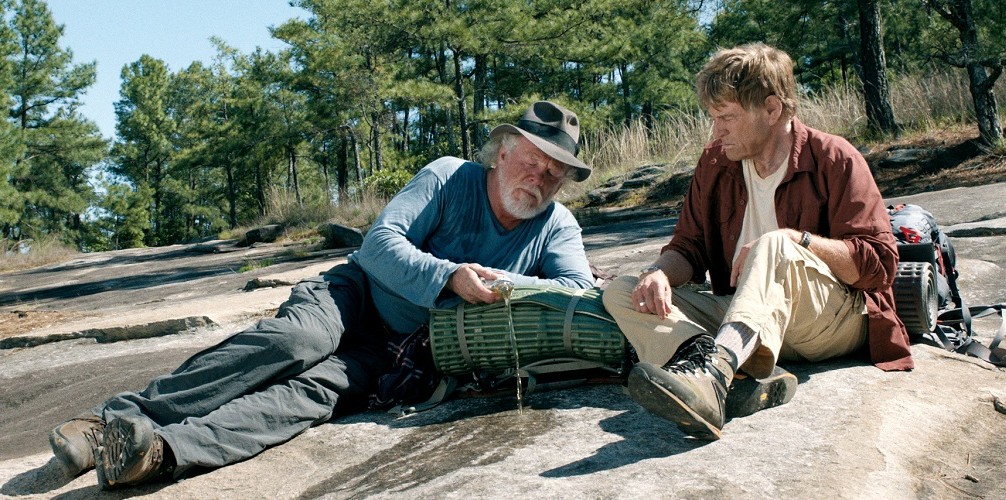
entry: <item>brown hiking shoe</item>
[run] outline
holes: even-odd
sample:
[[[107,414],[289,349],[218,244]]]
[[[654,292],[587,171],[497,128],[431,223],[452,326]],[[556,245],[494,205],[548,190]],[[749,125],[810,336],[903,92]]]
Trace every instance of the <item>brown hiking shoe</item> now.
[[[675,355],[663,366],[642,362],[636,364],[629,374],[627,385],[632,399],[651,412],[676,424],[681,431],[699,439],[718,440],[725,421],[725,403],[728,387],[734,374],[735,359],[732,353],[717,346],[711,336],[700,335],[684,343]]]
[[[68,476],[75,477],[80,474],[95,467],[94,451],[102,444],[105,422],[101,418],[94,415],[74,418],[61,424],[52,430],[49,435],[49,441],[55,456]]]
[[[727,419],[739,418],[748,416],[762,410],[782,405],[790,401],[794,396],[798,386],[798,380],[796,376],[777,365],[768,377],[757,379],[749,376],[742,378],[736,376],[728,391],[725,410]]]
[[[111,420],[105,428],[104,442],[97,459],[97,467],[99,486],[105,490],[120,487],[137,485],[168,477],[173,469],[173,457],[165,457],[170,453],[161,437],[154,433],[150,420],[143,417],[124,417]]]

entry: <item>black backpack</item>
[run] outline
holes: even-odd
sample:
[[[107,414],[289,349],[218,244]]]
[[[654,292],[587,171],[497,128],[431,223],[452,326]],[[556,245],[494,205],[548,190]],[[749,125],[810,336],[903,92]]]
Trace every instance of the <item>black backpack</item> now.
[[[957,281],[959,275],[954,248],[950,240],[940,228],[932,214],[918,205],[888,206],[892,230],[897,241],[900,260],[897,276],[893,285],[897,313],[913,338],[956,352],[974,356],[999,366],[1006,366],[1006,349],[998,347],[1006,333],[1006,322],[1003,322],[990,346],[986,347],[973,338],[972,319],[992,314],[1003,315],[1004,304],[985,306],[966,306],[961,296]]]
[[[893,232],[897,241],[900,259],[904,262],[929,262],[935,269],[938,298],[938,310],[946,309],[952,303],[959,307],[963,306],[957,281],[959,275],[956,265],[956,254],[953,246],[946,234],[940,229],[933,215],[917,205],[899,205],[888,207]]]

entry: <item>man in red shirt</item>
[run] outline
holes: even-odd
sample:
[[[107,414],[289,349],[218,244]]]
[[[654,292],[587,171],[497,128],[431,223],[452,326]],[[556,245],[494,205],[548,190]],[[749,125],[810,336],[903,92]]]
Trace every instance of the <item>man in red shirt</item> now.
[[[733,416],[788,402],[797,388],[795,377],[775,367],[778,359],[816,361],[849,354],[867,345],[873,362],[883,370],[909,370],[913,367],[906,330],[895,314],[892,286],[897,266],[897,249],[883,200],[863,156],[844,139],[805,126],[795,117],[797,101],[791,58],[782,51],[759,43],[718,51],[697,75],[698,96],[713,120],[713,138],[700,157],[672,240],[638,278],[624,275],[610,284],[603,300],[641,359],[629,375],[628,386],[632,398],[649,410],[677,424],[686,433],[703,439],[718,439],[727,415],[727,395],[739,369],[755,379],[767,379]],[[708,271],[712,292],[698,290],[687,283],[704,283]]]

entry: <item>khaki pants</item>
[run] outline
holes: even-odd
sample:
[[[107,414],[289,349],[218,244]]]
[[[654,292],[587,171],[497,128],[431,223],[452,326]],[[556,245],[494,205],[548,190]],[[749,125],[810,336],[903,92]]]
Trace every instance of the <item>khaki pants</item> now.
[[[689,285],[673,289],[671,315],[663,320],[654,314],[636,312],[629,296],[638,282],[637,277],[621,276],[610,283],[603,296],[603,303],[637,353],[641,361],[662,365],[670,359],[682,343],[699,334],[715,335],[720,325],[729,322],[741,322],[757,333],[760,347],[742,366],[743,370],[758,378],[768,376],[779,359],[816,361],[848,354],[860,348],[866,341],[867,323],[865,300],[862,292],[851,290],[835,278],[826,264],[811,252],[781,234],[769,234],[756,241],[747,258],[746,268],[741,274],[735,296],[717,296]]]

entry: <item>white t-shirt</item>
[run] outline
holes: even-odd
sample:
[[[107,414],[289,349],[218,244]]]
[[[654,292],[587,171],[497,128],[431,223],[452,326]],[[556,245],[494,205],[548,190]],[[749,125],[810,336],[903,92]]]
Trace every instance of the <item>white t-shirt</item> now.
[[[745,158],[742,162],[743,173],[748,194],[748,200],[746,206],[741,230],[734,256],[734,261],[743,246],[755,240],[768,232],[779,229],[774,198],[776,190],[780,184],[785,174],[788,159],[784,160],[773,173],[764,179],[758,174],[753,161]]]

